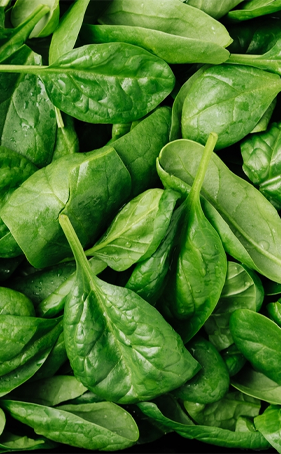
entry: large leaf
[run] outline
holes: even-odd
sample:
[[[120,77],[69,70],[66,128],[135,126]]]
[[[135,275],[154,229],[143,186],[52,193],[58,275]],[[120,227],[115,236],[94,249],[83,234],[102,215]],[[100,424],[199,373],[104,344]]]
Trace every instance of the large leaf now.
[[[193,376],[200,367],[185,348],[179,336],[154,308],[132,291],[105,283],[93,275],[76,235],[66,216],[60,216],[60,222],[71,246],[77,263],[76,281],[67,301],[64,312],[65,340],[67,353],[75,375],[86,387],[107,400],[123,403],[132,403],[147,398],[151,398],[176,388]]]
[[[219,221],[225,221],[224,244],[228,252],[234,257],[276,282],[281,282],[281,257],[279,245],[281,241],[281,223],[279,215],[273,206],[265,198],[261,193],[250,184],[232,173],[222,161],[214,153],[207,170],[201,193],[210,204],[204,206],[204,210],[209,207],[215,209],[211,214],[219,213],[222,219]],[[167,174],[177,177],[178,180],[191,185],[194,179],[203,151],[203,146],[192,141],[180,140],[170,143],[167,149],[170,153],[164,153],[165,147],[161,153],[159,159],[160,164]]]
[[[193,140],[204,144],[211,132],[217,133],[219,137],[216,148],[221,149],[237,142],[251,132],[281,89],[280,77],[262,70],[240,65],[235,66],[225,64],[210,67],[194,81],[184,101],[182,113],[182,134],[184,138]]]
[[[72,446],[92,450],[107,450],[112,451],[126,448],[133,445],[137,440],[139,435],[137,426],[131,415],[122,408],[110,402],[104,402],[92,404],[76,405],[71,405],[55,408],[30,403],[7,400],[2,400],[0,405],[4,408],[16,419],[33,428],[38,435],[42,435],[52,440]]]

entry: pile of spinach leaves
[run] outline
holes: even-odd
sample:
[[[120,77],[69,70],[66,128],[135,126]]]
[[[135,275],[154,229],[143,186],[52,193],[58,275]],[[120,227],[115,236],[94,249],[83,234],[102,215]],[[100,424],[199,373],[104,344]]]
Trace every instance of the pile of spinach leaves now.
[[[93,451],[117,451],[158,440],[169,433],[227,448],[265,450],[273,448],[281,454],[281,218],[281,120],[280,116],[281,68],[281,0],[161,0],[63,0],[0,0],[0,452],[60,449],[61,444]]]

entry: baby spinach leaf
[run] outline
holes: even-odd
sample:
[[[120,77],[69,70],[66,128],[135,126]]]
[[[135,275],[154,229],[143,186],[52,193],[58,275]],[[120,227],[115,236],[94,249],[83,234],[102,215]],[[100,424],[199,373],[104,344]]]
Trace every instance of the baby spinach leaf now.
[[[164,299],[175,317],[185,321],[180,330],[185,342],[192,338],[205,322],[217,303],[225,280],[227,265],[225,253],[219,236],[204,215],[200,202],[200,191],[211,155],[217,139],[216,134],[211,134],[208,140],[191,190],[185,202],[185,208],[183,217],[179,251],[177,256],[174,260],[174,267],[165,294]],[[169,144],[165,147],[169,148]]]
[[[29,73],[39,76],[43,82],[50,100],[57,108],[70,115],[83,121],[95,123],[127,123],[141,118],[160,104],[170,93],[174,87],[175,79],[170,67],[161,59],[139,47],[124,43],[107,43],[99,45],[88,45],[73,50],[65,54],[50,66],[38,68],[34,66],[0,65],[0,72],[12,72]]]
[[[52,440],[81,448],[93,450],[117,450],[126,448],[132,446],[137,440],[139,435],[137,427],[131,415],[122,408],[110,402],[106,402],[73,406],[67,405],[60,408],[55,408],[24,402],[8,400],[1,400],[1,407],[5,409],[16,419],[33,428],[36,434],[44,436]]]
[[[221,225],[223,229],[218,229],[223,238],[225,248],[232,256],[241,261],[249,267],[256,270],[263,275],[276,282],[280,282],[281,258],[279,247],[281,240],[281,224],[279,215],[270,202],[268,202],[262,194],[250,184],[232,173],[214,153],[209,164],[201,191],[201,195],[208,200],[209,204],[204,205],[204,210],[208,209],[207,216],[214,226]],[[187,184],[192,185],[196,173],[203,153],[203,146],[192,141],[178,140],[171,143],[160,152],[159,163],[165,171],[165,175],[171,175],[183,181],[182,185]]]
[[[191,38],[148,28],[126,25],[94,25],[84,24],[82,31],[82,38],[88,44],[95,43],[118,42],[123,42],[135,45],[143,48],[169,63],[170,64],[193,63],[204,63],[217,64],[225,62],[229,56],[229,52],[223,47],[211,41],[205,41],[201,34],[196,38]]]
[[[39,369],[35,373],[30,379],[30,383],[31,382],[51,377],[56,373],[67,360],[67,356],[65,347],[64,336],[63,330],[58,337],[54,345],[47,358]]]
[[[265,438],[270,444],[274,448],[279,452],[281,451],[280,434],[280,405],[270,405],[263,413],[255,418],[254,422],[256,427]]]
[[[47,297],[40,302],[36,308],[37,316],[44,317],[48,318],[56,316],[63,310],[67,296],[71,290],[73,285],[75,281],[75,273],[73,273]],[[107,267],[106,263],[94,257],[88,261],[91,268],[92,272],[96,275],[100,273]]]
[[[164,406],[165,413],[160,411],[157,404],[150,402],[142,402],[137,404],[143,413],[159,422],[168,428],[173,430],[184,438],[195,439],[211,444],[230,448],[255,449],[265,449],[269,447],[269,444],[259,431],[250,432],[252,431],[234,432],[218,427],[213,427],[201,425],[194,425],[186,414],[183,421],[183,418],[179,408],[175,408],[175,404],[170,397],[170,402]]]
[[[161,244],[151,257],[144,260],[137,264],[126,284],[126,288],[131,289],[149,303],[155,306],[156,302],[163,292],[165,285],[165,279],[169,269],[172,258],[172,254],[180,228],[180,223],[182,211],[184,207],[182,204],[174,213],[171,219],[171,222],[164,238]]]
[[[49,35],[54,32],[58,25],[59,21],[59,0],[34,0],[31,2],[27,0],[17,0],[12,10],[11,15],[11,21],[13,26],[16,27],[23,23],[29,15],[35,10],[38,5],[46,5],[49,9],[49,13],[44,16],[37,24],[34,28],[29,37],[31,38],[38,37],[44,37]]]
[[[197,336],[190,341],[187,345],[188,350],[192,353],[193,357],[198,361],[202,368],[192,379],[173,392],[175,396],[183,400],[203,404],[207,404],[218,401],[220,399],[225,395],[229,387],[229,375],[225,364],[217,350],[210,342],[199,336]]]
[[[241,9],[236,10],[228,12],[228,18],[237,21],[242,21],[252,19],[256,17],[262,16],[274,13],[281,10],[281,0],[251,0],[243,3]]]
[[[265,131],[267,130],[269,123],[271,119],[272,115],[277,103],[277,98],[275,98],[270,105],[253,130],[252,129],[251,134]]]
[[[52,407],[57,405],[70,399],[74,399],[88,390],[73,376],[61,375],[57,375],[52,377],[41,379],[36,381],[36,388],[33,382],[28,382],[24,384],[11,393],[10,392],[9,398],[15,400],[20,400],[25,402],[29,402]]]
[[[175,0],[165,0],[160,3],[156,0],[145,0],[141,3],[128,0],[116,0],[108,5],[109,6],[98,20],[101,24],[134,26],[146,28],[150,30],[156,30],[173,35],[184,37],[196,40],[200,37],[201,42],[199,46],[195,40],[194,45],[198,52],[204,52],[205,43],[210,42],[222,47],[227,47],[232,41],[227,31],[223,25],[201,11],[184,4]]]
[[[62,321],[59,319],[46,320],[33,317],[6,315],[0,316],[0,326],[1,344],[3,348],[0,355],[1,360],[0,369],[0,395],[2,396],[8,393],[32,377],[39,369],[47,358],[62,329]]]
[[[39,20],[43,17],[49,12],[49,8],[43,5],[39,5],[30,15],[24,22],[19,25],[14,29],[6,29],[1,33],[0,42],[0,61],[3,61],[9,57],[21,47],[25,42],[35,26]],[[7,35],[5,40],[5,34]]]
[[[228,347],[234,342],[229,329],[229,320],[231,313],[238,309],[246,308],[255,311],[259,311],[264,297],[264,291],[258,275],[244,266],[234,262],[228,262],[228,268],[225,283],[217,305],[213,312],[205,323],[204,327],[209,337],[209,339],[219,351]]]
[[[7,315],[30,316],[35,316],[35,313],[33,305],[29,298],[28,298],[23,294],[17,291],[10,289],[11,288],[0,287],[0,315]]]
[[[225,362],[226,365],[229,373],[230,378],[231,377],[237,374],[242,368],[245,364],[246,363],[246,359],[243,355],[238,349],[234,343],[229,347],[221,352],[222,357]]]
[[[8,452],[31,451],[39,449],[46,449],[50,450],[57,446],[56,444],[47,439],[43,437],[38,437],[34,436],[34,438],[29,437],[25,435],[20,435],[9,432],[5,430],[0,438],[0,452],[3,453]]]
[[[89,266],[80,243],[67,217],[60,214],[60,222],[70,244],[77,264],[76,281],[67,301],[64,312],[65,340],[67,353],[75,375],[88,389],[106,399],[122,403],[134,403],[147,397],[151,398],[176,388],[189,379],[198,371],[199,365],[185,348],[179,336],[154,308],[136,294],[130,290],[108,284],[95,277]]]
[[[183,1],[189,5],[200,9],[209,15],[217,19],[221,18],[223,16],[228,12],[231,10],[240,3],[243,1],[241,0],[229,0],[221,2],[220,0],[209,0],[205,1],[199,0],[187,0]]]
[[[248,395],[262,400],[274,404],[281,405],[281,386],[266,376],[264,374],[253,369],[247,364],[231,381],[231,385],[243,393]]]
[[[171,109],[168,107],[159,107],[151,114],[138,123],[135,127],[131,128],[130,132],[111,143],[111,146],[115,149],[130,172],[132,183],[131,197],[134,197],[147,189],[158,186],[159,182],[155,166],[155,162],[162,148],[169,140],[169,132],[171,121]]]
[[[279,301],[275,302],[277,303],[269,303],[266,307],[267,311],[269,314],[269,318],[274,321],[277,325],[281,327],[281,305]]]
[[[194,81],[184,101],[182,113],[182,137],[193,140],[204,144],[210,132],[216,132],[219,137],[216,148],[221,149],[237,142],[251,132],[281,89],[281,84],[279,76],[261,70],[240,65],[235,66],[226,64],[210,67]]]
[[[265,132],[248,137],[241,144],[241,151],[243,159],[243,170],[251,181],[258,186],[260,190],[263,194],[277,209],[281,209],[281,183],[280,179],[281,159],[281,123],[272,123],[269,129]]]
[[[2,434],[6,423],[6,419],[5,414],[1,408],[0,411],[0,435]]]
[[[126,200],[131,187],[130,174],[114,149],[107,146],[105,150],[84,154],[78,153],[56,160],[50,165],[33,174],[23,185],[14,192],[3,209],[1,215],[3,220],[8,227],[18,243],[23,249],[26,256],[31,264],[38,268],[53,265],[70,254],[70,249],[58,222],[58,215],[62,213],[69,214],[79,233],[79,237],[84,245],[93,243],[109,220]]]
[[[281,75],[281,58],[280,54],[281,52],[281,40],[279,39],[272,47],[272,48],[262,55],[236,54],[232,54],[229,58],[227,62],[228,64],[243,65],[252,66],[256,68],[262,69]]]
[[[113,269],[117,271],[123,271],[139,261],[150,257],[155,251],[166,233],[176,201],[179,197],[177,193],[171,190],[150,189],[133,199],[118,213],[105,233],[97,243],[91,248],[86,251],[86,255],[91,256],[93,255],[100,259]]]
[[[272,321],[263,315],[246,309],[240,309],[232,313],[230,320],[230,330],[235,343],[239,349],[256,370],[264,374],[269,378],[281,385],[281,374],[279,365],[281,358],[281,351],[280,347],[281,337],[281,329]],[[254,325],[255,330],[252,329]]]
[[[78,0],[72,4],[63,16],[60,21],[59,25],[54,32],[52,38],[49,51],[49,60],[50,64],[54,63],[57,59],[67,52],[72,50],[75,45],[84,17],[87,8],[89,4],[90,0]]]
[[[24,156],[37,166],[42,167],[50,163],[53,155],[56,133],[56,124],[54,107],[47,96],[44,86],[39,78],[30,74],[24,75],[0,74],[0,140],[1,145],[13,150]],[[24,46],[4,62],[11,64],[40,66],[42,62],[41,56],[31,51],[27,46]]]
[[[204,405],[200,405],[192,402],[185,401],[184,404],[186,410],[196,423],[203,425],[215,427],[219,427],[230,430],[235,430],[236,422],[239,416],[245,416],[253,418],[259,414],[261,405],[259,400],[238,391],[233,391],[228,393],[218,401],[216,402]]]

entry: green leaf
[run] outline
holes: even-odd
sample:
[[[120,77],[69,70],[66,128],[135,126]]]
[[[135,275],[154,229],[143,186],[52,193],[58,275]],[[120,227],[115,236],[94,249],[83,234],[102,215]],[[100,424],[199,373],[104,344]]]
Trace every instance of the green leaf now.
[[[130,174],[114,149],[108,147],[104,150],[85,154],[76,153],[56,160],[50,165],[36,172],[17,189],[12,195],[1,212],[2,218],[23,250],[30,263],[35,267],[40,268],[53,265],[71,254],[70,249],[58,222],[59,213],[69,214],[71,219],[78,231],[80,239],[84,245],[93,243],[108,222],[127,199],[131,184]]]
[[[86,255],[91,256],[93,255],[100,259],[113,269],[117,271],[123,271],[139,261],[150,257],[156,250],[164,236],[168,228],[173,210],[178,197],[176,192],[169,190],[164,191],[160,189],[150,189],[133,199],[118,213],[105,233],[97,243],[93,247],[86,251]]]
[[[259,311],[264,297],[264,291],[260,280],[257,274],[249,270],[244,266],[234,262],[228,262],[228,268],[225,283],[217,305],[213,312],[205,323],[204,327],[209,337],[209,339],[219,351],[228,347],[234,342],[229,329],[229,320],[231,313],[238,309],[246,308],[255,311]]]
[[[258,431],[252,432],[233,432],[229,430],[216,427],[198,425],[194,425],[186,414],[184,423],[178,409],[174,409],[175,405],[171,400],[170,404],[166,404],[165,409],[165,413],[163,414],[155,403],[151,402],[144,402],[137,404],[143,413],[169,428],[173,430],[184,438],[195,439],[215,445],[230,448],[255,449],[267,449],[270,445]]]
[[[0,436],[3,432],[4,428],[6,424],[6,419],[5,414],[1,408],[0,410]]]
[[[280,406],[270,405],[262,414],[255,418],[254,422],[256,427],[265,438],[270,444],[274,448],[280,453],[281,452],[280,433],[281,428],[280,425]]]
[[[0,74],[0,141],[1,145],[13,150],[24,156],[36,166],[41,167],[45,166],[51,162],[53,154],[56,135],[56,124],[54,107],[48,97],[44,86],[39,78],[34,75],[28,75]],[[23,65],[34,65],[39,67],[42,63],[41,57],[30,50],[27,46],[24,46],[6,60],[5,63]]]
[[[209,15],[217,19],[221,18],[222,17],[236,6],[244,0],[229,0],[221,2],[220,0],[208,0],[203,2],[202,0],[185,0],[184,2],[191,6],[195,7],[200,9]]]
[[[227,47],[232,41],[227,31],[223,25],[201,11],[179,2],[175,0],[165,0],[160,3],[156,0],[145,0],[141,3],[128,0],[116,0],[108,5],[109,6],[99,18],[100,24],[115,25],[121,25],[142,27],[151,30],[156,30],[169,34],[196,40],[201,40],[202,44],[201,50],[204,55],[205,50],[204,46],[206,42],[217,44],[218,46]],[[197,48],[197,44],[195,40],[195,45]]]
[[[79,141],[78,136],[75,130],[74,124],[74,120],[70,115],[62,114],[63,123],[63,127],[59,127],[57,131],[56,143],[54,149],[53,160],[58,159],[61,157],[79,152]]]
[[[18,399],[25,402],[29,402],[47,406],[55,406],[61,403],[79,396],[88,390],[73,376],[61,375],[57,375],[55,376],[41,379],[36,381],[36,385],[32,382],[28,382],[24,384],[9,395],[9,398],[17,400]]]
[[[192,353],[193,357],[198,361],[202,368],[192,379],[173,392],[175,396],[183,400],[203,404],[207,404],[218,401],[220,399],[225,395],[229,387],[229,375],[225,364],[218,352],[212,344],[200,336],[195,336],[187,345],[188,350]]]
[[[49,60],[50,64],[54,63],[61,56],[74,48],[84,17],[87,8],[89,4],[90,0],[78,0],[71,5],[67,11],[63,16],[60,21],[59,25],[54,32],[52,38],[49,51]]]
[[[191,38],[161,31],[137,26],[123,25],[94,25],[84,24],[82,31],[82,39],[88,44],[95,43],[118,42],[124,42],[141,47],[161,58],[170,64],[195,63],[202,63],[219,64],[225,62],[229,56],[229,52],[223,47],[211,41],[205,41],[201,34],[196,38]]]
[[[281,162],[280,158],[281,144],[281,123],[272,123],[267,131],[246,138],[241,144],[241,151],[243,159],[243,169],[246,174],[253,184],[257,185],[262,193],[277,209],[281,209],[281,183],[280,176]]]
[[[245,364],[246,363],[246,359],[243,355],[238,349],[234,343],[229,347],[221,352],[222,357],[225,362],[226,365],[229,373],[230,378],[231,377],[237,374],[242,368]]]
[[[60,216],[60,222],[71,246],[77,263],[76,282],[66,303],[64,314],[65,340],[67,353],[75,375],[88,389],[108,400],[123,403],[133,403],[148,397],[149,399],[178,387],[196,373],[199,366],[184,347],[180,338],[170,326],[155,309],[130,290],[108,284],[94,276],[89,266],[80,244],[70,223],[66,216]]]
[[[27,436],[24,436],[11,433],[5,430],[3,434],[1,435],[0,440],[0,453],[25,451],[31,451],[39,449],[53,449],[57,445],[43,437],[37,437],[31,438]]]
[[[223,226],[217,229],[223,237],[224,246],[228,253],[246,265],[272,280],[281,283],[281,258],[279,246],[281,239],[281,225],[280,218],[277,212],[261,193],[250,184],[232,173],[222,161],[214,153],[207,170],[204,182],[200,194],[210,203],[203,206],[208,218],[215,227]],[[164,148],[159,157],[159,162],[166,175],[173,175],[184,187],[185,183],[192,185],[203,151],[203,146],[192,141],[180,140],[170,143],[166,149],[170,153],[166,153]],[[174,185],[168,185],[174,189]]]
[[[258,415],[261,407],[260,401],[241,392],[237,391],[233,391],[228,393],[222,398],[219,401],[205,405],[198,404],[191,402],[185,401],[184,404],[186,410],[196,423],[207,426],[215,427],[219,427],[230,430],[235,430],[237,419],[241,416],[254,417]]]
[[[29,298],[28,298],[23,294],[17,291],[10,289],[11,288],[0,287],[0,315],[10,315],[27,316],[31,316],[29,317],[35,316],[35,313],[33,305]]]
[[[215,149],[222,149],[237,142],[251,132],[281,89],[280,78],[276,75],[261,70],[240,65],[235,66],[225,64],[209,68],[199,77],[193,83],[184,101],[182,113],[182,137],[193,140],[204,144],[211,132],[217,133],[219,138]]]
[[[228,18],[237,21],[242,21],[252,19],[257,17],[275,13],[281,10],[281,0],[251,0],[243,3],[241,9],[235,10],[228,13]]]
[[[110,450],[112,451],[122,449],[132,446],[137,440],[139,435],[137,427],[132,417],[122,408],[110,402],[106,402],[73,406],[67,405],[60,408],[54,408],[30,403],[20,402],[9,400],[2,400],[1,403],[2,408],[6,409],[14,418],[32,427],[37,434],[58,442],[81,448],[93,450]]]
[[[63,364],[67,362],[68,358],[66,352],[64,338],[64,332],[62,331],[58,337],[54,345],[43,364],[35,373],[30,379],[32,382],[43,379],[51,377],[56,374]]]
[[[277,303],[271,303],[267,304],[266,308],[269,315],[269,318],[274,321],[277,325],[281,327],[281,305],[279,301],[275,302]]]
[[[17,0],[15,4],[12,9],[11,16],[11,21],[14,27],[17,27],[24,22],[29,15],[36,9],[38,5],[44,5],[48,7],[50,11],[39,21],[30,34],[29,38],[40,37],[44,37],[49,35],[54,32],[58,25],[59,21],[59,0],[34,0],[31,2],[28,0]]]
[[[281,358],[281,329],[273,322],[265,316],[246,309],[240,309],[232,313],[230,320],[230,330],[235,343],[239,349],[256,370],[264,374],[269,378],[281,385],[281,374],[279,365]],[[252,329],[254,325],[255,330]]]
[[[281,405],[281,386],[266,376],[264,374],[253,369],[248,365],[243,368],[231,381],[231,385],[243,393],[269,403]]]

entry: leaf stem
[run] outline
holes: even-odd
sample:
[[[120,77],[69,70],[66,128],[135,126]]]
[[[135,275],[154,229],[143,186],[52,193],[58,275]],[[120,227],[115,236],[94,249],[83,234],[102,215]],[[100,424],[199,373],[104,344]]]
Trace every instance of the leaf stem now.
[[[83,248],[75,231],[67,215],[60,214],[59,217],[59,222],[62,229],[65,235],[73,253],[76,262],[77,268],[81,267],[86,274],[88,275],[90,280],[93,281],[93,274],[90,266],[84,252]]]
[[[199,166],[192,186],[189,195],[187,199],[189,206],[193,204],[196,201],[200,199],[200,193],[201,189],[205,176],[208,166],[210,160],[217,141],[218,139],[218,135],[212,131],[209,136],[204,149],[202,158],[199,164]]]
[[[6,65],[0,64],[0,72],[4,72],[21,73],[26,73],[35,74],[39,73],[48,68],[48,66],[27,65]]]

